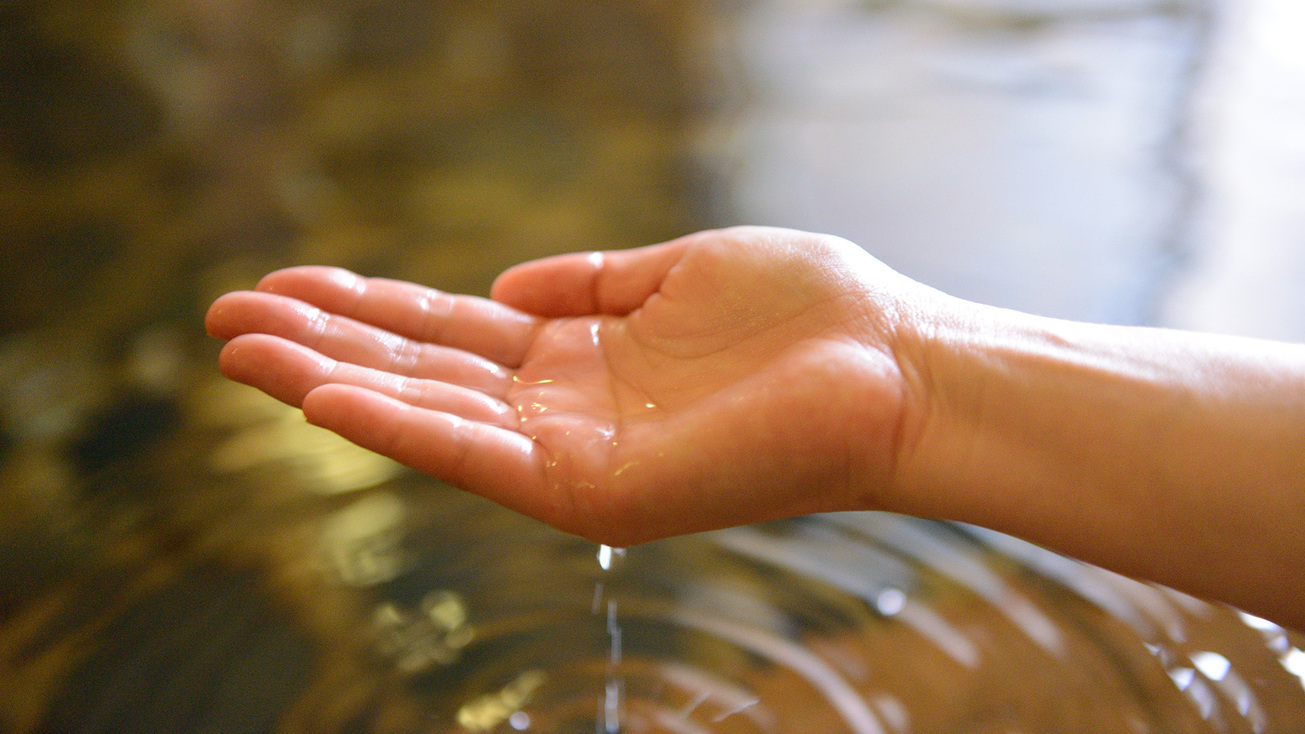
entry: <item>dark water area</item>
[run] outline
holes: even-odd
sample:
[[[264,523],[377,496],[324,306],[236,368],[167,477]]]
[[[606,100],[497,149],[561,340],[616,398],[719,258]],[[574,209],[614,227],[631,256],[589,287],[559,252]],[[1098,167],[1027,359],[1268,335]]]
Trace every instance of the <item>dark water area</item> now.
[[[734,30],[748,3],[363,1],[178,3],[47,0],[0,7],[0,218],[5,236],[0,274],[0,733],[125,732],[769,732],[1296,732],[1305,730],[1305,638],[1253,617],[1122,578],[981,530],[874,513],[817,517],[674,539],[613,554],[413,474],[306,424],[297,412],[220,377],[201,317],[211,299],[286,264],[324,263],[476,294],[511,263],[560,251],[642,245],[731,220],[732,126],[746,117],[750,92]],[[985,34],[998,22],[1038,30],[1038,13],[1016,17],[946,10]],[[862,3],[858,22],[899,11],[910,3]]]

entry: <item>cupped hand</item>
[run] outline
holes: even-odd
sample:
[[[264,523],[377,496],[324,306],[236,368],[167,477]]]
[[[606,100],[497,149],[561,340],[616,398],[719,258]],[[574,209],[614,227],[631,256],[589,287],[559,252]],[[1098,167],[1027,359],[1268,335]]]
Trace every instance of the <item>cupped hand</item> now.
[[[575,534],[621,547],[667,536],[820,511],[864,509],[893,481],[897,436],[908,396],[897,356],[897,284],[909,283],[845,240],[784,230],[741,228],[703,233],[637,250],[559,256],[518,266],[499,276],[489,301],[322,267],[293,268],[270,274],[253,291],[228,294],[213,303],[206,320],[210,334],[229,341],[219,359],[224,374],[302,408],[309,421],[430,475]]]

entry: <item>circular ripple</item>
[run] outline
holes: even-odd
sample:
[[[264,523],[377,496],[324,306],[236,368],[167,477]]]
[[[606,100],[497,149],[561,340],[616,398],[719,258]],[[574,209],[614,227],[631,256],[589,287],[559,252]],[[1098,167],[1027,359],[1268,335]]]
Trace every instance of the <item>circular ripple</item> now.
[[[749,734],[1033,731],[1232,732],[1292,731],[1305,724],[1305,691],[1289,664],[1299,638],[1270,624],[1089,567],[1006,537],[964,527],[872,513],[815,517],[668,540],[631,549],[602,567],[591,544],[527,525],[483,545],[465,541],[454,550],[437,527],[426,536],[442,549],[413,547],[414,557],[429,560],[408,577],[455,588],[466,600],[475,635],[456,660],[413,681],[439,726],[450,732]]]

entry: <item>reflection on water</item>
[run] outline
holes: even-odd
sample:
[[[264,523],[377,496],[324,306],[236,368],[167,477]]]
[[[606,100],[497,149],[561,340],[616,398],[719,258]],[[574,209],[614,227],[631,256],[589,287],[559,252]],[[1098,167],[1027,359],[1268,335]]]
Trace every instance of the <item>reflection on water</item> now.
[[[455,719],[472,731],[607,732],[613,717],[613,685],[619,686],[621,732],[660,732],[1136,731],[1141,732],[1291,731],[1305,723],[1305,689],[1291,662],[1302,640],[1272,625],[1054,556],[1031,546],[966,528],[875,514],[838,515],[743,528],[666,541],[632,549],[620,567],[606,571],[592,565],[592,545],[544,531],[512,535],[461,560],[441,553],[455,528],[469,528],[469,514],[487,521],[494,512],[469,502],[411,535],[414,557],[436,559],[410,569],[411,580],[460,578],[477,634],[454,663],[410,681],[447,731]]]
[[[434,483],[306,424],[298,413],[215,375],[215,346],[198,329],[209,299],[278,265],[317,261],[474,292],[507,264],[555,250],[644,244],[718,222],[713,175],[702,139],[728,98],[719,32],[728,10],[704,3],[329,0],[295,3],[46,0],[0,7],[0,213],[7,233],[0,282],[0,732],[15,732],[739,732],[1288,732],[1305,730],[1305,645],[1300,637],[1266,622],[1104,573],[989,532],[878,514],[829,516],[674,539],[628,550],[595,547]],[[873,14],[902,4],[874,2],[855,12]]]

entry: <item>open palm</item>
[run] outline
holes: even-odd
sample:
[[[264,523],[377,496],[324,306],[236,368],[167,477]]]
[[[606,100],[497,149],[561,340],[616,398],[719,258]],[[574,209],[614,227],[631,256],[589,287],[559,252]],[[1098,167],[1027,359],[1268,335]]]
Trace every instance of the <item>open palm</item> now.
[[[211,334],[229,340],[220,361],[224,373],[303,409],[309,420],[402,463],[571,532],[615,545],[784,516],[863,506],[867,486],[888,483],[893,465],[893,436],[903,409],[903,383],[892,348],[891,299],[881,294],[882,281],[896,276],[852,245],[838,240],[782,230],[738,229],[706,233],[639,250],[562,256],[519,266],[499,277],[491,300],[447,294],[411,284],[363,277],[333,268],[295,268],[271,274],[254,291],[229,294],[215,302],[206,321]]]

